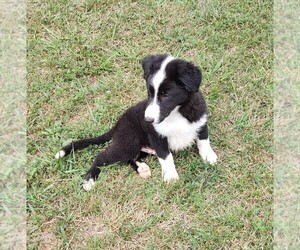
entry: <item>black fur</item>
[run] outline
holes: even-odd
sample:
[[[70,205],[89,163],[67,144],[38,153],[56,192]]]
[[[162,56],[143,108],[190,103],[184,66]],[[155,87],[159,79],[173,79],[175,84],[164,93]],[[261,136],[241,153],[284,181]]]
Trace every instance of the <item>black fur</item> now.
[[[128,109],[119,119],[115,126],[103,135],[93,138],[85,139],[73,142],[62,149],[66,155],[70,154],[72,150],[82,149],[90,145],[100,145],[112,139],[111,145],[97,156],[92,166],[85,176],[85,180],[93,179],[96,180],[100,172],[100,168],[107,165],[118,162],[129,163],[137,170],[136,161],[140,161],[145,157],[145,153],[141,153],[142,147],[148,147],[154,149],[159,158],[164,159],[171,153],[168,144],[168,138],[159,135],[154,128],[153,124],[145,121],[145,111],[148,105],[153,100],[154,92],[151,82],[152,77],[157,70],[161,67],[162,62],[166,59],[167,55],[152,55],[144,58],[142,64],[144,71],[144,78],[146,81],[148,93],[148,99],[142,101]],[[199,68],[190,63],[183,60],[175,59],[165,66],[166,78],[160,86],[158,93],[158,102],[160,109],[160,123],[164,120],[176,106],[180,106],[179,111],[190,123],[194,122],[200,119],[203,114],[207,113],[206,105],[201,93],[199,92],[199,88],[201,81],[201,73]],[[208,138],[207,125],[203,131],[199,133],[199,138],[205,139]]]
[[[194,93],[199,91],[199,89],[202,77],[199,69],[189,62],[188,62],[178,59],[172,61],[167,65],[166,70],[168,76],[178,84],[188,91],[190,93]]]
[[[160,54],[156,55],[150,55],[146,57],[142,60],[142,65],[144,72],[144,79],[147,80],[150,75],[157,71],[160,68],[162,61],[169,55],[165,54]]]

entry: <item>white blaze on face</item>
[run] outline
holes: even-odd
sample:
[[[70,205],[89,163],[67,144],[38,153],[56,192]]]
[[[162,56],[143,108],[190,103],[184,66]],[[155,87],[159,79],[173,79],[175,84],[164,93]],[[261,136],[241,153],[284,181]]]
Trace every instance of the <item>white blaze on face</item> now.
[[[158,91],[161,84],[165,78],[166,76],[165,67],[166,69],[167,64],[173,60],[175,59],[169,55],[162,63],[160,68],[154,75],[152,79],[152,83],[154,90],[154,96],[153,100],[148,106],[145,111],[145,117],[153,118],[154,120],[153,124],[154,123],[158,123],[159,121],[160,113],[160,109],[157,100]]]

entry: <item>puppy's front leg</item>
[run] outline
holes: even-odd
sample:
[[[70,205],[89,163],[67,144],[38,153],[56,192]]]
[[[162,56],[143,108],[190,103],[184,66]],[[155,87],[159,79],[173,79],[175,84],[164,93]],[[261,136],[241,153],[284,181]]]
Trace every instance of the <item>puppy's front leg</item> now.
[[[207,125],[208,124],[204,125],[198,135],[197,144],[199,150],[199,154],[200,154],[203,160],[203,161],[207,162],[211,164],[215,164],[217,161],[217,156],[211,147],[208,135],[208,129]]]
[[[169,182],[173,180],[178,180],[179,178],[174,162],[172,154],[169,149],[168,144],[167,138],[162,138],[158,136],[153,136],[149,138],[151,146],[155,151],[161,166],[162,170],[162,175],[163,179],[165,182]]]
[[[157,157],[161,165],[162,171],[162,175],[163,179],[165,182],[169,182],[173,180],[178,180],[179,178],[178,174],[176,170],[172,154],[170,151],[169,154],[164,158]]]

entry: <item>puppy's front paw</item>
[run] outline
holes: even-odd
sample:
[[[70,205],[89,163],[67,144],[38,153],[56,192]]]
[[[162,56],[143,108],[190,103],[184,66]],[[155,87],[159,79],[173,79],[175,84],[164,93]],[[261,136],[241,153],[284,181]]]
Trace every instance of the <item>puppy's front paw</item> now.
[[[95,182],[93,178],[88,179],[90,180],[84,180],[83,185],[82,185],[84,190],[86,191],[90,191],[95,184]]]
[[[170,181],[175,181],[179,179],[179,176],[176,170],[177,169],[169,169],[163,172],[163,180],[168,183],[172,182]]]
[[[216,154],[211,148],[208,148],[204,150],[199,150],[199,153],[203,160],[204,161],[208,162],[209,164],[213,165],[217,163],[217,158],[218,158]]]
[[[213,165],[214,164],[217,162],[217,156],[213,150],[210,145],[210,143],[209,139],[206,139],[202,140],[197,140],[197,144],[199,151],[200,156],[202,157],[203,161],[207,162]]]
[[[137,171],[138,171],[140,177],[144,179],[149,178],[151,175],[151,171],[149,167],[146,163],[142,162],[136,162],[136,163],[138,167]]]

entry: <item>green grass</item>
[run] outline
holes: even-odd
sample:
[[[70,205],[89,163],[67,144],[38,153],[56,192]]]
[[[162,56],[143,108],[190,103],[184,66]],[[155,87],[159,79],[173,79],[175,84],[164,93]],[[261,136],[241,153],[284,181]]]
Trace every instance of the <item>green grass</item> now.
[[[55,1],[28,3],[28,159],[27,175],[28,181],[28,225],[28,249],[272,249],[272,195],[273,179],[271,166],[273,125],[272,116],[272,1],[266,1],[158,1],[79,1]],[[146,97],[146,92],[139,61],[148,54],[165,52],[194,62],[201,67],[204,77],[201,89],[206,97],[210,111],[210,136],[212,145],[219,157],[219,164],[212,166],[202,163],[195,146],[173,156],[181,179],[170,186],[162,182],[159,162],[153,157],[146,159],[152,170],[152,177],[147,180],[140,179],[128,165],[116,165],[104,169],[94,189],[88,194],[81,189],[82,177],[89,167],[97,153],[105,147],[90,148],[58,161],[54,160],[55,153],[65,143],[71,140],[101,134],[113,125],[121,114],[130,106]]]
[[[0,1],[0,8],[0,87],[0,157],[0,250],[15,249],[25,249],[26,245],[26,175],[25,171],[26,157],[26,78],[26,28],[25,30],[26,17],[25,4],[21,1],[13,1]]]

